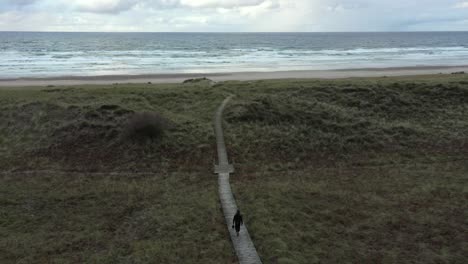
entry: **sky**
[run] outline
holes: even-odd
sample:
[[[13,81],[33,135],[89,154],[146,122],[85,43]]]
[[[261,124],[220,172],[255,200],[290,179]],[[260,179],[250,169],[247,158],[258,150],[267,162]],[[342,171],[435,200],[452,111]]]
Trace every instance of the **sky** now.
[[[378,31],[468,31],[468,0],[0,0],[0,31],[81,31],[166,32],[317,32]]]

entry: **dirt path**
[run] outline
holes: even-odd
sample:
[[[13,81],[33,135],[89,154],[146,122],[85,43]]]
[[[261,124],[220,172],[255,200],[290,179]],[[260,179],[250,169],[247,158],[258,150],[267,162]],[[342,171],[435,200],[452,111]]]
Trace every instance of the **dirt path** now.
[[[219,194],[226,222],[232,242],[239,260],[239,264],[251,264],[262,263],[258,255],[254,245],[251,239],[245,223],[240,232],[239,236],[237,236],[235,230],[231,228],[233,218],[237,210],[237,206],[231,190],[230,183],[229,184],[230,173],[234,172],[233,166],[229,164],[222,127],[222,114],[226,105],[232,97],[232,96],[226,98],[216,112],[214,124],[217,142],[218,161],[219,163],[215,168],[215,173],[219,174],[218,182],[219,186]]]

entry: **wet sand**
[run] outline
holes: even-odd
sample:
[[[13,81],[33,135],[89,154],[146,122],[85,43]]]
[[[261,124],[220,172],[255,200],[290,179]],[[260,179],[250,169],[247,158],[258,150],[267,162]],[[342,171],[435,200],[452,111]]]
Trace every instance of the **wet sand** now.
[[[330,70],[287,71],[267,72],[242,72],[220,73],[194,74],[187,73],[173,74],[156,74],[134,75],[116,75],[94,76],[69,76],[46,78],[26,78],[4,79],[0,78],[0,86],[37,86],[60,85],[75,85],[98,84],[131,83],[180,83],[187,79],[206,77],[215,81],[220,81],[237,80],[241,81],[271,79],[297,79],[318,78],[329,79],[359,77],[407,76],[422,75],[445,74],[450,74],[456,72],[463,72],[468,73],[468,66],[426,66],[422,67],[407,67],[385,68],[374,68],[352,69]]]

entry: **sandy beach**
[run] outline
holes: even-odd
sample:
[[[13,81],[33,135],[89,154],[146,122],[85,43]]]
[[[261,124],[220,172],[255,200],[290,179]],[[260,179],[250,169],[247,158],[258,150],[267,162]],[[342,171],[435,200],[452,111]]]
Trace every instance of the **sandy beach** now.
[[[364,77],[403,76],[427,75],[440,74],[450,74],[456,72],[468,72],[468,66],[425,66],[423,67],[406,67],[384,68],[372,68],[352,69],[330,70],[287,71],[257,72],[206,73],[202,73],[158,74],[130,75],[112,75],[90,76],[71,76],[40,78],[16,78],[4,79],[0,78],[0,86],[6,87],[17,86],[37,86],[60,85],[76,85],[126,83],[180,83],[187,79],[206,77],[215,81],[225,81],[234,80],[243,81],[269,79],[298,79],[317,78],[330,79],[341,78]]]

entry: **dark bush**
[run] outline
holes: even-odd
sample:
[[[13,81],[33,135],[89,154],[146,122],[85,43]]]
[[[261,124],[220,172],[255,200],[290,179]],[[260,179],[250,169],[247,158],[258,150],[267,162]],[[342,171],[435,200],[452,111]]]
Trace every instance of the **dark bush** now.
[[[132,115],[129,119],[124,129],[124,137],[136,141],[157,140],[161,139],[168,128],[169,124],[168,120],[156,113],[145,112],[143,113],[137,113]]]
[[[121,108],[117,105],[103,105],[99,108],[102,110],[116,110]]]
[[[188,79],[184,81],[183,80],[183,84],[194,83],[209,82],[213,82],[212,80],[205,77],[202,78]]]

